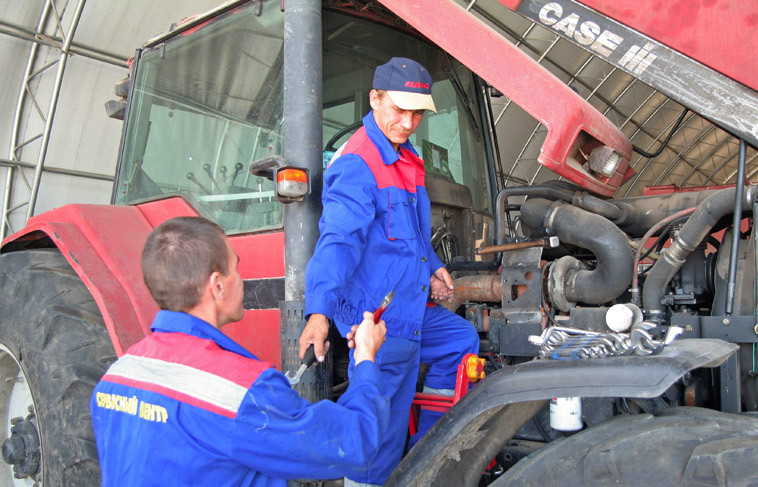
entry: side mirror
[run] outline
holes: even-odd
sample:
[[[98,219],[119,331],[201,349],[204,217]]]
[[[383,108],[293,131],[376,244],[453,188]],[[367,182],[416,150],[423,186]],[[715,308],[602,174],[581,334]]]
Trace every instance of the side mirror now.
[[[250,169],[251,174],[260,177],[264,177],[274,182],[275,193],[276,199],[282,203],[289,203],[303,200],[305,195],[309,193],[310,189],[309,173],[307,169],[287,165],[286,160],[281,156],[277,155],[273,155],[251,162]]]

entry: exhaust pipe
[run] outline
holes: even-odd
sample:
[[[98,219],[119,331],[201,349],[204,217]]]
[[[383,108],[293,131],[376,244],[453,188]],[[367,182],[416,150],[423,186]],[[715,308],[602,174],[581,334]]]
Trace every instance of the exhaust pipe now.
[[[444,307],[455,312],[464,301],[502,302],[502,282],[500,274],[489,274],[491,275],[473,276],[465,276],[454,280],[455,295],[449,302],[439,302]]]

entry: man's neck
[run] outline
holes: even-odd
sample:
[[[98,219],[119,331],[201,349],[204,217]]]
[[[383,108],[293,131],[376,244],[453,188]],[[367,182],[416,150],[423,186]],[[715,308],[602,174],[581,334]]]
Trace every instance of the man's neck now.
[[[201,302],[197,305],[192,308],[185,311],[188,314],[206,322],[213,326],[215,328],[220,328],[220,325],[218,317],[214,309]]]

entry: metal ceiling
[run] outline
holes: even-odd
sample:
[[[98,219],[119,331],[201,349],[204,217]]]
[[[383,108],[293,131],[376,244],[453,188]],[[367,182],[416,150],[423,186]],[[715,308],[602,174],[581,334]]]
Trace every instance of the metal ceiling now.
[[[5,237],[6,228],[12,229],[9,218],[13,212],[26,212],[26,219],[33,216],[35,208],[63,78],[69,55],[76,49],[77,54],[104,59],[106,55],[94,49],[73,48],[73,40],[86,0],[79,0],[68,9],[60,10],[53,0],[46,0],[35,29],[31,30],[6,22],[0,22],[0,32],[29,41],[28,56],[15,110],[10,143],[11,150],[8,158],[1,161],[3,165],[7,165],[2,210],[3,220],[0,226],[0,239]],[[111,176],[60,169],[58,173],[87,178],[113,180]],[[35,163],[25,162],[21,157],[25,147],[39,141]],[[41,78],[54,70],[52,85],[48,89],[36,90]],[[47,46],[58,50],[60,55],[43,57],[40,46]],[[45,36],[44,29],[50,23],[54,25],[53,34]],[[67,27],[63,27],[63,15],[68,10]],[[37,125],[39,130],[29,129],[29,125]],[[36,118],[31,122],[25,115]],[[20,191],[13,190],[22,184]],[[122,65],[126,67],[125,60],[121,60]],[[33,110],[24,110],[32,105]]]
[[[740,140],[692,111],[684,113],[685,107],[600,58],[560,37],[553,32],[504,8],[499,8],[497,16],[491,15],[493,0],[466,0],[468,10],[486,21],[577,92],[619,127],[635,146],[649,153],[660,151],[654,158],[648,158],[635,154],[630,164],[637,173],[618,190],[618,197],[640,195],[645,187],[667,185],[681,188],[735,184]],[[0,167],[5,167],[3,209],[0,237],[19,227],[34,212],[43,173],[54,173],[70,177],[111,181],[114,176],[103,171],[77,169],[82,163],[72,163],[71,167],[47,166],[48,143],[53,135],[59,139],[83,137],[84,128],[68,123],[55,124],[55,135],[52,130],[67,59],[74,55],[111,66],[126,67],[126,55],[107,52],[115,40],[99,41],[93,32],[108,35],[107,29],[86,29],[88,46],[75,42],[77,32],[82,30],[79,20],[94,22],[96,17],[83,17],[82,12],[96,5],[85,6],[85,0],[34,0],[39,12],[34,25],[3,17],[3,13],[12,11],[12,0],[0,5],[0,43],[23,42],[25,47],[14,49],[27,55],[22,74],[6,72],[0,82],[17,94],[16,107],[3,107],[3,117],[13,119],[2,124],[0,136],[10,141],[7,159],[0,153]],[[497,170],[500,186],[542,183],[557,176],[536,162],[546,129],[513,103],[503,96],[493,99],[493,111],[501,162]],[[122,2],[108,2],[110,7],[98,3],[97,11],[102,12],[120,5],[122,15],[144,16],[147,2],[133,2],[134,7],[124,7]],[[758,180],[758,151],[748,147],[745,176],[748,181]],[[163,30],[179,18],[165,6]],[[58,206],[72,201],[58,201],[47,206]],[[129,53],[133,46],[129,46],[121,52]],[[77,202],[87,202],[80,194]],[[19,61],[15,69],[22,69]],[[22,81],[14,84],[10,79]]]

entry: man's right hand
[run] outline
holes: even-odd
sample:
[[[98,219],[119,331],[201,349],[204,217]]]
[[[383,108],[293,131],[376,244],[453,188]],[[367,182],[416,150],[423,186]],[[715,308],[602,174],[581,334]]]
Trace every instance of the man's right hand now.
[[[299,356],[302,360],[307,349],[312,343],[314,346],[314,351],[318,362],[323,362],[325,355],[329,348],[329,342],[326,341],[328,337],[329,327],[329,320],[325,315],[314,313],[310,315],[306,325],[299,339]]]
[[[380,348],[385,341],[386,333],[386,325],[384,321],[380,319],[379,323],[375,323],[373,313],[366,311],[363,316],[363,322],[359,325],[353,325],[351,332],[347,333],[348,344],[349,348],[354,348],[354,361],[356,365],[362,361],[367,360],[373,361]]]

